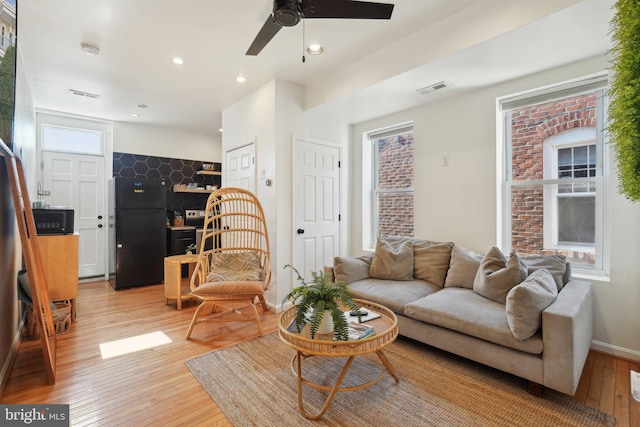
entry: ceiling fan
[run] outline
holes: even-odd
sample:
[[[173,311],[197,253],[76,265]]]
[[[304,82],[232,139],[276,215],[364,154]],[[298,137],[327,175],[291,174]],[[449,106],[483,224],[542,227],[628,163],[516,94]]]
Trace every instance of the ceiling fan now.
[[[342,19],[391,19],[394,4],[346,0],[273,0],[273,13],[268,18],[247,51],[245,55],[257,56],[283,26],[291,27],[296,25],[303,19],[325,18]]]

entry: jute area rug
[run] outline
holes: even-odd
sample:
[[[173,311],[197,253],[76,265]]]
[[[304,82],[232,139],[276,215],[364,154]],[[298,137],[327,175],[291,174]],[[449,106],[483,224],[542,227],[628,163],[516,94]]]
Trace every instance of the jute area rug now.
[[[323,417],[317,421],[309,421],[301,415],[297,405],[297,381],[289,366],[295,351],[287,346],[274,333],[261,338],[257,338],[186,361],[187,366],[234,426],[362,426],[536,426],[574,426],[579,427],[615,425],[615,418],[580,403],[562,394],[546,389],[541,399],[527,393],[527,381],[400,337],[384,351],[400,377],[398,385],[388,373],[380,382],[363,390],[338,393]],[[303,375],[317,383],[332,385],[346,359],[313,357],[303,361]],[[360,384],[376,376],[381,370],[381,362],[374,356],[357,356],[342,386]],[[328,393],[304,386],[304,404],[309,412],[318,413]]]

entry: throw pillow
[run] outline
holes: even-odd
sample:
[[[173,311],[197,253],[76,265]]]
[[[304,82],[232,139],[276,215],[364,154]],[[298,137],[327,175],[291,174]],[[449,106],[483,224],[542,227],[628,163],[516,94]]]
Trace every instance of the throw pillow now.
[[[449,267],[453,243],[449,242],[437,242],[421,240],[413,240],[413,254],[414,258],[413,263],[413,278],[423,280],[441,287],[445,285],[445,280]]]
[[[369,276],[373,278],[392,280],[411,280],[413,277],[413,248],[411,240],[406,238],[398,238],[392,237],[390,238],[379,238],[376,247],[369,271]]]
[[[265,277],[264,272],[260,264],[260,260],[257,253],[252,252],[224,253],[217,253],[213,254],[211,271],[207,277],[207,282],[240,281],[263,281]]]
[[[562,290],[564,283],[563,277],[566,269],[566,257],[562,255],[531,255],[520,258],[527,268],[528,275],[530,275],[537,270],[544,269],[548,270],[554,278],[558,291]]]
[[[541,325],[542,312],[554,301],[558,293],[555,281],[551,273],[545,269],[539,269],[530,275],[520,284],[511,289],[507,295],[506,304],[507,320],[512,333],[516,339],[521,341],[529,338],[534,335]]]
[[[521,283],[527,276],[527,269],[515,253],[507,261],[502,253],[497,247],[493,247],[483,258],[473,283],[473,291],[480,295],[502,304],[505,304],[508,292],[515,286]]]
[[[369,278],[369,271],[373,256],[373,254],[369,254],[356,258],[352,257],[334,257],[334,269],[335,281],[338,283],[350,284],[352,282]]]
[[[483,257],[482,255],[470,250],[458,246],[454,246],[451,252],[450,266],[446,276],[444,287],[459,287],[473,289],[474,280]]]

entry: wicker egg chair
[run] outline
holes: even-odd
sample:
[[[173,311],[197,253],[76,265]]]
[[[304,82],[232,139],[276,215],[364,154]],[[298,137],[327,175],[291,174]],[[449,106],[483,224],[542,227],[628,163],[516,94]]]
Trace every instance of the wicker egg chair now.
[[[268,310],[264,294],[268,289],[271,277],[269,244],[266,224],[262,207],[256,197],[249,191],[239,188],[223,188],[215,191],[209,196],[206,205],[206,216],[196,265],[190,281],[191,295],[202,302],[196,309],[185,338],[189,339],[195,324],[221,314],[232,312],[240,313],[256,320],[261,337],[263,333],[256,303],[261,304],[263,312]],[[199,318],[202,310],[208,304],[212,306],[207,317]],[[244,311],[251,308],[249,315]]]

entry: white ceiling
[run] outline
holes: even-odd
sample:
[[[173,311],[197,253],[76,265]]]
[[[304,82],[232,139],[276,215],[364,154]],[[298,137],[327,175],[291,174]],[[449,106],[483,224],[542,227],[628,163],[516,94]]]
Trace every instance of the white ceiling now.
[[[380,69],[384,68],[384,51],[401,49],[408,59],[405,68],[395,60],[392,76],[371,77],[366,86],[335,95],[327,102],[315,102],[313,107],[347,122],[361,121],[476,87],[506,80],[599,54],[609,49],[608,25],[614,0],[586,0],[531,23],[511,28],[487,40],[436,56],[425,55],[421,63],[420,48],[442,41],[427,39],[422,46],[411,45],[411,37],[432,26],[451,21],[451,17],[464,11],[474,11],[473,7],[504,6],[506,20],[516,6],[532,3],[521,0],[386,0],[396,5],[391,20],[307,20],[304,27],[306,43],[320,42],[326,50],[321,56],[308,56],[302,64],[303,25],[283,29],[257,57],[245,56],[245,52],[270,12],[271,0],[65,0],[19,0],[18,43],[36,107],[110,120],[170,127],[218,137],[224,110],[254,90],[275,78],[318,89],[319,81],[330,87],[339,85],[343,78],[335,71],[361,64],[365,67],[380,56]],[[451,81],[455,87],[430,96],[416,95],[416,89],[441,80]],[[80,50],[82,41],[100,46],[100,54],[92,57]],[[99,94],[101,98],[97,100],[70,95],[69,88]],[[562,3],[568,5],[578,0],[538,0],[541,9]],[[184,65],[178,66],[171,62],[174,56],[184,58]],[[239,73],[248,79],[241,85],[234,80]],[[141,109],[138,104],[147,104],[149,108]],[[476,27],[484,22],[469,22]]]

